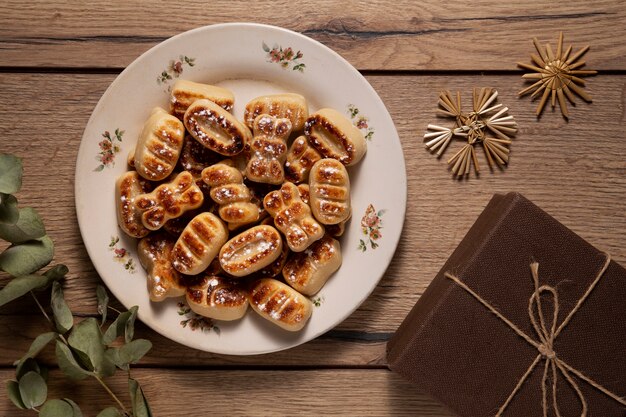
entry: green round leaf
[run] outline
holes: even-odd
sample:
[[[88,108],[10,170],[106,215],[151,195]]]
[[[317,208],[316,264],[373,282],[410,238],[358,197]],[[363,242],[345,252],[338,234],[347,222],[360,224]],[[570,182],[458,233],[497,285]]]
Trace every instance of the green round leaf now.
[[[133,306],[129,311],[131,314],[125,326],[125,342],[128,343],[133,340],[134,334],[134,325],[137,315],[138,310],[138,306]]]
[[[119,410],[114,407],[108,407],[100,412],[97,416],[98,417],[122,417],[122,415],[119,411]]]
[[[56,352],[57,361],[60,369],[71,379],[80,380],[92,375],[94,374],[82,368],[75,359],[69,347],[57,339],[55,354]]]
[[[40,367],[36,360],[32,358],[27,358],[27,359],[18,363],[16,370],[16,379],[18,380],[23,377],[27,373],[32,371],[40,374],[41,370]]]
[[[106,345],[110,345],[113,341],[123,334],[125,334],[125,338],[130,337],[131,341],[134,331],[134,321],[137,313],[138,307],[134,306],[128,311],[121,313],[108,328],[104,334],[103,341]],[[127,325],[129,321],[131,321],[131,325]]]
[[[73,408],[69,403],[63,400],[57,399],[53,399],[48,401],[47,401],[41,409],[39,416],[42,417],[70,417],[74,415]]]
[[[49,282],[48,277],[37,275],[27,275],[25,276],[17,277],[10,281],[0,292],[0,306],[2,306],[13,300],[18,298],[26,294],[30,291],[39,288],[47,286]]]
[[[120,358],[124,363],[128,364],[132,364],[136,363],[152,348],[152,344],[149,340],[143,339],[138,339],[130,342],[120,347],[119,354]]]
[[[131,399],[133,415],[135,417],[152,417],[151,410],[141,388],[139,384],[135,379],[129,378],[128,381],[130,395]]]
[[[27,359],[36,357],[46,346],[50,342],[56,338],[58,334],[55,332],[49,332],[38,335],[32,343],[27,352],[15,365],[22,363]]]
[[[121,369],[127,371],[129,370],[129,366],[127,362],[124,362],[120,356],[120,347],[110,347],[105,351],[105,355],[106,359]]]
[[[64,298],[63,289],[61,283],[58,281],[54,281],[52,286],[51,299],[51,306],[58,331],[63,334],[73,327],[73,316]]]
[[[0,222],[0,238],[1,238],[14,244],[18,243],[22,243],[30,240],[42,238],[45,234],[45,228],[39,214],[32,208],[28,207],[19,210],[19,216],[17,221],[13,224],[4,224]]]
[[[105,346],[103,342],[103,337],[96,318],[91,317],[86,319],[75,325],[68,339],[69,344],[83,362],[93,371],[100,376],[109,376],[115,372],[115,366],[105,355]]]
[[[19,191],[21,187],[23,166],[21,159],[12,155],[4,154],[0,154],[0,193],[13,194]]]
[[[26,408],[38,407],[45,402],[47,395],[47,386],[45,381],[42,376],[32,370],[19,379],[19,389],[22,400]]]
[[[5,271],[14,276],[18,276],[30,274],[38,270],[49,263],[52,259],[54,254],[54,246],[52,241],[47,235],[39,240],[26,242],[26,243],[11,246],[0,255],[0,269]]]
[[[69,404],[70,404],[73,410],[73,414],[72,417],[83,417],[82,411],[81,411],[79,407],[73,400],[66,398],[62,399]]]
[[[26,409],[20,395],[19,389],[19,385],[17,381],[13,381],[9,380],[6,384],[8,396],[15,406],[20,409]]]
[[[17,205],[18,203],[16,198],[12,195],[8,194],[0,193],[0,224],[14,224],[18,221],[19,217],[19,211]]]

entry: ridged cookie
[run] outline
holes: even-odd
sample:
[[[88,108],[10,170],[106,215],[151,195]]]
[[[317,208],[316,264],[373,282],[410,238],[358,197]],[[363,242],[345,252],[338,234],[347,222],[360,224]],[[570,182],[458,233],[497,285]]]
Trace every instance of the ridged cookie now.
[[[350,181],[348,173],[344,165],[335,159],[325,158],[315,163],[310,173],[309,184],[310,205],[314,216],[321,223],[325,225],[331,225],[338,224],[346,220],[351,215]]]
[[[260,315],[267,320],[288,331],[297,331],[301,330],[310,318],[312,311],[312,304],[310,300],[287,285],[271,278],[266,278],[256,281],[250,290],[249,297],[251,307]]]
[[[228,240],[228,232],[222,221],[216,215],[206,212],[200,214],[193,218],[185,228],[174,245],[172,261],[174,268],[180,272],[187,275],[196,275],[204,271],[219,252],[221,247]]]
[[[188,288],[186,292],[187,303],[192,310],[199,315],[217,320],[228,321],[236,320],[242,318],[246,313],[249,303],[246,291],[238,284],[229,279],[214,275],[205,277],[202,281]]]
[[[308,106],[304,97],[298,94],[292,93],[285,93],[281,94],[261,96],[254,99],[247,103],[244,114],[244,123],[252,130],[255,119],[261,114],[265,114],[279,118],[286,118],[291,121],[293,131],[297,132],[302,130],[305,122],[308,116]]]
[[[181,121],[168,113],[164,109],[157,107],[152,110],[151,115],[145,123],[137,141],[133,161],[134,167],[141,176],[152,181],[159,181],[164,179],[172,173],[178,160],[183,144],[185,129]]]
[[[230,90],[224,88],[211,85],[198,83],[187,80],[183,80],[179,79],[173,84],[170,99],[170,110],[173,115],[182,120],[187,109],[194,101],[201,99],[207,99],[228,111],[233,109],[235,98],[233,94]]]

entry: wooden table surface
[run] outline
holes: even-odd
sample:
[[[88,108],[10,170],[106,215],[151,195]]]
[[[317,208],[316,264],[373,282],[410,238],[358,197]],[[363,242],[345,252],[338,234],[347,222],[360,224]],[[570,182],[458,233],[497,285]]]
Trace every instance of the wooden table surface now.
[[[95,286],[101,281],[87,255],[80,236],[74,206],[74,168],[82,133],[95,104],[118,73],[144,51],[173,35],[199,26],[232,21],[252,21],[282,26],[305,34],[336,50],[362,72],[386,104],[399,132],[407,166],[408,204],[404,232],[391,266],[372,295],[351,317],[330,332],[300,347],[273,354],[247,357],[225,356],[196,351],[177,344],[138,324],[138,336],[151,339],[155,347],[132,373],[143,385],[156,416],[239,415],[378,415],[451,416],[445,408],[387,369],[384,345],[495,192],[519,191],[597,247],[609,251],[615,260],[626,266],[626,117],[626,8],[620,0],[549,2],[460,2],[379,0],[367,2],[304,1],[206,2],[136,2],[113,0],[103,2],[2,0],[0,6],[0,150],[24,157],[25,180],[18,198],[22,206],[33,206],[42,214],[49,234],[56,243],[55,261],[69,266],[66,295],[73,311],[84,317],[96,315]],[[443,89],[460,90],[467,96],[473,87],[494,86],[521,126],[513,143],[509,168],[459,181],[452,178],[444,163],[425,151],[422,137],[427,124],[434,121],[438,92]],[[554,43],[561,29],[575,48],[591,44],[587,67],[599,70],[598,77],[588,78],[587,90],[594,98],[593,105],[578,101],[568,122],[549,107],[539,121],[534,114],[536,102],[515,95],[525,85],[515,62],[528,62],[534,36]],[[12,362],[24,353],[35,335],[45,330],[47,324],[30,302],[21,300],[0,309],[0,381],[13,378]],[[113,403],[93,380],[74,385],[52,370],[51,398],[68,396],[76,400],[89,416]],[[0,406],[1,416],[26,416],[30,413],[15,411],[2,390]],[[124,377],[111,379],[113,390],[128,399]],[[45,350],[42,361],[54,363],[53,351]]]

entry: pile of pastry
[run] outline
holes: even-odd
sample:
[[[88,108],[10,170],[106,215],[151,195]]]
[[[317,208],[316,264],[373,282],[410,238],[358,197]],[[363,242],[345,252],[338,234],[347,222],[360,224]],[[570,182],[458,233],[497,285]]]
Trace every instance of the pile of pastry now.
[[[346,167],[359,163],[366,151],[366,142],[361,132],[342,114],[332,109],[323,109],[309,115],[306,99],[299,94],[283,94],[258,97],[246,104],[243,123],[233,115],[234,95],[228,89],[179,79],[171,90],[170,112],[156,107],[145,123],[128,161],[131,170],[119,177],[116,184],[116,203],[119,227],[128,235],[139,239],[138,256],[147,273],[150,299],[156,301],[184,295],[193,312],[219,321],[242,318],[250,305],[261,316],[286,330],[297,331],[303,328],[313,312],[309,297],[315,295],[342,263],[340,238],[351,215],[350,181]]]

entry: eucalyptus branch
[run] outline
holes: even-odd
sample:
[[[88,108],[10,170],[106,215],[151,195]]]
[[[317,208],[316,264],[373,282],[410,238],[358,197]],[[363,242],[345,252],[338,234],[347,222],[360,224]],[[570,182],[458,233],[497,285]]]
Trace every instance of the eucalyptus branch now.
[[[99,377],[95,375],[94,376],[94,377],[101,385],[110,396],[115,400],[122,410],[123,412],[126,416],[131,416],[125,406],[120,400],[112,391],[104,381]]]
[[[59,369],[70,379],[81,380],[90,376],[96,379],[117,405],[101,411],[98,417],[151,417],[152,413],[138,382],[130,377],[130,364],[136,364],[153,346],[147,339],[133,339],[137,307],[124,312],[108,305],[109,297],[103,286],[97,286],[96,294],[101,318],[89,317],[75,323],[75,319],[64,297],[62,282],[69,270],[63,265],[57,265],[42,273],[38,272],[52,261],[54,253],[54,244],[46,234],[43,223],[38,213],[32,208],[18,208],[17,200],[12,194],[20,190],[22,177],[22,163],[20,159],[10,155],[0,154],[0,239],[11,244],[0,255],[0,272],[10,277],[8,282],[0,291],[0,307],[29,293],[47,321],[52,325],[53,329],[37,336],[24,356],[15,362],[16,368],[15,380],[7,381],[6,385],[9,398],[17,408],[30,410],[48,417],[83,417],[78,405],[70,399],[47,399],[47,369],[35,359],[48,345],[53,344]],[[127,407],[106,384],[105,378],[115,375],[117,368],[127,372],[132,407]],[[51,316],[33,291],[49,289]],[[116,312],[118,316],[105,328],[108,310]]]

